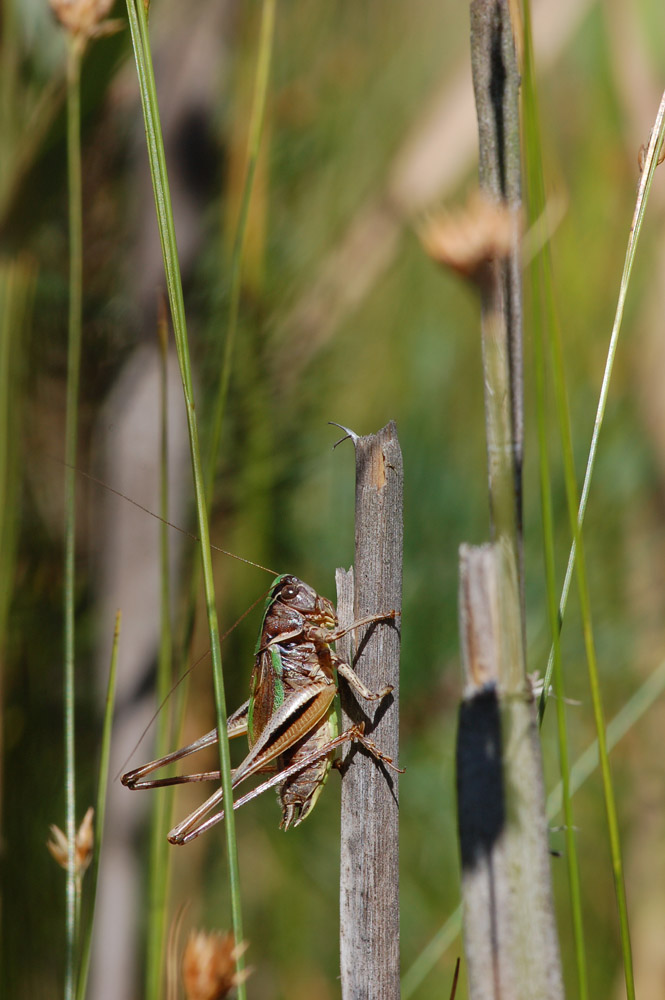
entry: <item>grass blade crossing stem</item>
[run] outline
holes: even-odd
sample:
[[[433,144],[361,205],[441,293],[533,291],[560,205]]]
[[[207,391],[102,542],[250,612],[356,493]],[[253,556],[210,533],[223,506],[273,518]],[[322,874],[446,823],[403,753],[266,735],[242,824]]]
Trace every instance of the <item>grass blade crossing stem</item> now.
[[[173,217],[148,33],[147,17],[142,0],[127,0],[128,15],[139,80],[147,143],[170,306],[183,387],[190,445],[206,604],[209,628],[219,736],[220,768],[225,799],[232,802],[232,791],[229,747],[226,732],[226,708],[219,633],[216,610],[208,520],[192,380],[182,287]],[[233,928],[237,946],[243,941],[238,864],[233,810],[227,810],[225,822],[228,856]],[[238,987],[238,997],[243,1000],[247,992],[243,984]],[[243,969],[243,959],[238,958],[238,973]]]

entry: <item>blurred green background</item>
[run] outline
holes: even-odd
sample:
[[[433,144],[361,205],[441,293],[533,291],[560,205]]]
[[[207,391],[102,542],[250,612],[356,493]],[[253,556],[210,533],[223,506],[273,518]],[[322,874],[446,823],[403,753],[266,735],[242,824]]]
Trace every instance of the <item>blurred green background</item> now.
[[[459,872],[454,795],[454,743],[460,684],[457,629],[457,548],[488,539],[479,306],[472,289],[436,268],[422,251],[415,229],[429,209],[462,201],[475,184],[476,150],[465,5],[424,0],[322,5],[311,0],[280,3],[264,139],[250,216],[238,339],[217,481],[213,538],[224,547],[304,579],[334,597],[334,569],[352,562],[354,473],[350,444],[330,450],[339,435],[330,419],[367,434],[396,419],[405,466],[405,546],[400,764],[402,964],[406,972],[457,905]],[[50,822],[64,826],[62,731],[62,456],[68,267],[63,36],[44,0],[3,0],[2,15],[1,247],[3,267],[15,260],[34,283],[34,302],[16,338],[17,373],[11,422],[0,430],[13,443],[19,475],[12,591],[2,664],[2,996],[47,999],[60,995],[64,961],[64,875],[44,849]],[[635,198],[638,147],[647,140],[665,77],[665,16],[657,0],[596,3],[537,4],[535,34],[558,312],[563,336],[578,475],[583,474]],[[657,174],[628,303],[586,526],[592,602],[606,713],[610,718],[661,660],[665,649],[665,391],[663,177]],[[241,191],[260,11],[257,3],[154,1],[153,39],[203,424],[218,373],[228,311],[228,261]],[[79,467],[99,475],[101,456],[119,445],[106,402],[139,344],[153,353],[159,267],[135,73],[127,29],[91,45],[83,66],[84,330]],[[237,814],[252,998],[338,997],[338,779],[334,774],[316,810],[301,828],[282,835],[271,793]],[[622,827],[639,996],[662,997],[665,915],[662,705],[656,704],[612,755]],[[108,492],[81,478],[77,580],[78,815],[94,797],[100,730],[100,654],[114,623],[99,617],[100,551],[123,546],[105,520]],[[599,777],[575,799],[593,997],[622,997],[613,891]],[[527,322],[525,524],[529,670],[544,670],[548,650],[531,370],[530,330]],[[228,927],[225,852],[221,829],[174,853],[173,905],[191,901],[185,924]],[[567,711],[573,750],[578,754],[594,737],[575,594],[562,635],[567,688],[582,704]],[[216,565],[222,631],[265,590],[270,578],[218,555]],[[229,708],[246,698],[259,613],[255,612],[223,644]],[[552,859],[564,964],[571,997],[575,984],[564,860]],[[213,705],[207,660],[192,681],[191,739],[212,726]],[[569,541],[555,426],[551,426],[558,567],[563,574]],[[413,994],[423,1000],[448,995],[459,939]],[[139,964],[145,909],[139,864],[132,916],[118,911],[116,922],[132,924]],[[144,672],[126,681],[118,712],[150,685],[155,653],[145,650]],[[122,768],[146,720],[113,743],[113,775]],[[543,730],[547,782],[557,781],[552,711]],[[174,589],[174,620],[183,603],[178,590],[193,543],[186,541]],[[203,626],[198,627],[194,660],[207,649]],[[136,828],[128,838],[142,852],[148,839]],[[149,738],[132,760],[149,758]],[[187,463],[171,471],[186,483]],[[123,607],[129,635],[134,607]],[[140,804],[125,791],[127,813]],[[117,458],[129,470],[136,456]]]

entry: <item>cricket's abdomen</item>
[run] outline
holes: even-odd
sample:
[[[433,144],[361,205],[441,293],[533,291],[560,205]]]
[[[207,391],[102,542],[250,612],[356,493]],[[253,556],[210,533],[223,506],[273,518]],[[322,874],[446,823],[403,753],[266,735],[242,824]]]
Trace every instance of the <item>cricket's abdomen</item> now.
[[[285,830],[300,824],[313,809],[323,788],[332,764],[332,758],[326,756],[285,781],[279,786],[278,795],[282,811],[281,829]],[[337,736],[338,730],[336,713],[332,710],[324,719],[285,756],[284,764],[289,766],[308,756]]]

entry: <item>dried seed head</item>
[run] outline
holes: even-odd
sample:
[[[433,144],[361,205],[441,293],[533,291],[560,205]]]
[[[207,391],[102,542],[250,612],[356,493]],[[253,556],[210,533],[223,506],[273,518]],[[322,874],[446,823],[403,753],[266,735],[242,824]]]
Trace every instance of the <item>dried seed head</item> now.
[[[89,807],[76,834],[75,843],[75,863],[76,873],[80,878],[89,866],[92,856],[94,841],[94,829],[93,825],[94,811],[93,807]],[[68,849],[67,838],[60,828],[55,825],[50,826],[52,840],[47,841],[47,848],[58,864],[66,870],[68,866]]]
[[[57,18],[72,35],[79,36],[88,39],[106,32],[108,26],[112,24],[115,31],[117,22],[106,22],[106,26],[102,23],[113,5],[113,0],[50,0],[51,6]]]
[[[236,948],[232,934],[197,932],[192,930],[183,954],[182,969],[183,981],[187,1000],[223,1000],[234,987],[245,981],[251,970],[245,969],[238,975],[235,965],[237,958],[246,951],[248,946],[245,942]]]
[[[425,250],[436,262],[472,279],[477,278],[482,269],[491,261],[509,256],[513,248],[516,232],[516,212],[506,204],[493,201],[480,192],[474,192],[470,197],[466,207],[455,212],[444,212],[432,217],[422,226],[420,236]],[[521,222],[518,216],[517,225]]]

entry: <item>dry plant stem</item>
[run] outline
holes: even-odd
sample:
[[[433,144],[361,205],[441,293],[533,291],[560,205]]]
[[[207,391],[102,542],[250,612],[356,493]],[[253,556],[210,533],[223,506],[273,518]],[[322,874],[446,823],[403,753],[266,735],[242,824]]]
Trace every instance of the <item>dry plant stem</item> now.
[[[344,756],[342,790],[340,904],[342,997],[346,1000],[396,1000],[400,997],[399,914],[398,793],[396,776],[361,750],[350,749]],[[395,425],[391,422],[374,436],[355,438],[356,470],[355,586],[352,572],[337,571],[340,626],[362,617],[401,608],[402,574],[402,460]],[[398,760],[398,721],[400,618],[359,629],[354,639],[349,635],[337,644],[342,656],[352,662],[361,680],[374,689],[389,683],[394,687],[392,697],[380,703],[372,722],[342,684],[344,726],[365,721],[368,734],[394,761]],[[358,660],[350,660],[352,647],[358,650]]]
[[[522,577],[523,363],[522,354],[522,303],[520,217],[521,199],[519,127],[519,76],[507,0],[474,0],[471,5],[471,55],[479,134],[479,177],[481,189],[495,201],[504,202],[514,213],[514,237],[512,254],[487,267],[481,286],[484,362],[494,370],[485,373],[490,491],[494,537],[509,536],[515,548],[520,581]],[[496,449],[512,448],[511,470],[506,456],[496,454]],[[501,475],[510,475],[512,483],[504,482]]]
[[[520,632],[516,625],[516,580],[511,591],[506,589],[506,551],[497,543],[480,547],[462,546],[460,553],[460,626],[467,693],[460,710],[457,752],[457,781],[465,944],[471,1000],[562,1000],[564,995],[557,935],[551,895],[548,837],[538,727],[533,696],[527,691],[500,696],[498,682],[503,660],[514,655],[513,645]],[[512,629],[505,624],[513,616]]]
[[[471,51],[480,140],[480,179],[483,192],[514,210],[514,246],[510,257],[487,261],[478,278],[482,309],[482,333],[492,546],[460,549],[460,628],[466,691],[460,711],[457,753],[457,781],[466,956],[471,1000],[526,1000],[563,998],[563,987],[552,897],[541,756],[533,698],[526,681],[524,627],[521,522],[523,410],[521,276],[519,229],[520,180],[518,75],[508,0],[474,0],[471,5]]]

